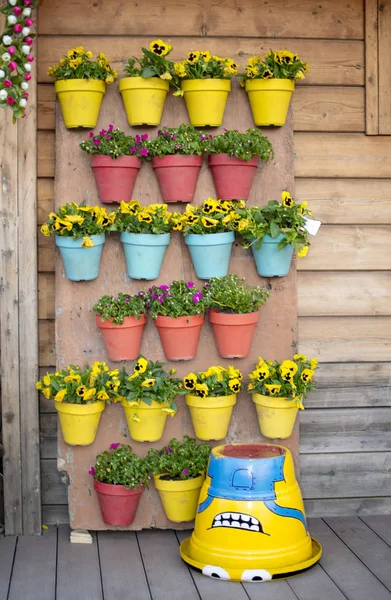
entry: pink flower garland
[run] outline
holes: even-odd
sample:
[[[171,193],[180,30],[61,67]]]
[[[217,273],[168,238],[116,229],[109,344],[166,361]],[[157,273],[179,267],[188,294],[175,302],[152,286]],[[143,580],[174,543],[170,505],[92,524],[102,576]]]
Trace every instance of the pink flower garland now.
[[[31,77],[31,64],[34,60],[31,51],[34,35],[29,31],[34,22],[31,17],[33,9],[37,6],[39,0],[10,0],[2,6],[0,10],[5,16],[6,27],[0,39],[0,108],[10,107],[13,112],[13,120],[27,116],[25,109],[29,95],[27,91]]]

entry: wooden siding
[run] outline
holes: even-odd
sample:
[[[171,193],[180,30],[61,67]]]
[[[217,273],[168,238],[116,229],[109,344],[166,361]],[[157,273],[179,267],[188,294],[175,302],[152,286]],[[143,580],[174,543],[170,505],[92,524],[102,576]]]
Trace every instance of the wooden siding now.
[[[307,410],[301,415],[302,447],[302,482],[309,514],[347,514],[387,512],[391,505],[389,481],[390,458],[389,435],[391,403],[388,387],[391,376],[390,240],[391,236],[391,137],[364,134],[378,134],[377,78],[378,6],[373,0],[365,2],[328,0],[317,6],[310,0],[283,3],[247,0],[239,5],[233,0],[226,1],[224,10],[203,0],[188,4],[180,0],[155,3],[146,10],[142,2],[129,8],[119,1],[89,3],[88,17],[80,0],[63,3],[57,0],[41,0],[39,11],[38,114],[38,224],[42,223],[53,206],[55,95],[46,70],[70,48],[83,42],[92,51],[104,50],[120,73],[125,60],[154,36],[171,39],[175,59],[191,48],[209,47],[219,54],[233,56],[243,65],[248,56],[272,48],[289,48],[310,62],[310,76],[298,86],[293,98],[295,150],[296,199],[307,200],[315,216],[324,223],[306,258],[298,262],[299,350],[321,358],[317,390],[307,399]],[[44,497],[43,513],[48,521],[65,520],[66,490],[56,469],[56,419],[50,404],[41,401],[42,466]],[[54,366],[54,265],[52,241],[39,236],[39,267],[40,367],[45,370]],[[107,21],[112,23],[108,34]]]

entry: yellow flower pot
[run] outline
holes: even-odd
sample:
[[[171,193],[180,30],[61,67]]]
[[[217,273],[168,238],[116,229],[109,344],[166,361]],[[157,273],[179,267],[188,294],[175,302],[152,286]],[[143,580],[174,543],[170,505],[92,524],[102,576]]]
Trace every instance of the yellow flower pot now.
[[[54,405],[58,412],[61,430],[65,442],[70,445],[76,445],[87,446],[94,442],[102,413],[105,407],[105,401],[99,401],[88,404],[76,404],[55,402]]]
[[[127,77],[119,80],[119,88],[123,101],[128,120],[129,126],[146,125],[159,125],[163,110],[166,97],[169,90],[169,82],[156,77],[145,78],[141,77]]]
[[[294,81],[286,79],[252,79],[246,81],[245,86],[249,99],[255,125],[260,126],[282,126],[285,124],[291,98],[293,92],[295,87]]]
[[[103,81],[97,80],[71,79],[73,80],[60,80],[55,82],[55,90],[58,96],[65,124],[67,128],[75,128],[79,127],[92,128],[96,126],[103,97],[106,91],[106,85]]]
[[[143,402],[139,404],[134,404],[130,401],[124,400],[121,402],[124,410],[130,435],[133,440],[141,442],[145,441],[154,442],[160,440],[163,434],[166,420],[168,413],[163,411],[164,406],[156,401],[152,401],[151,406]]]
[[[283,398],[278,398],[266,396],[257,393],[253,393],[252,397],[255,404],[261,432],[264,437],[271,439],[286,439],[292,434],[298,410],[298,403],[296,399],[290,400]]]
[[[170,520],[174,522],[184,522],[191,521],[195,519],[200,491],[205,478],[204,473],[196,478],[185,480],[162,480],[160,475],[154,476],[154,482],[157,489],[167,517]]]
[[[184,93],[184,97],[190,121],[192,125],[197,127],[206,126],[220,126],[222,123],[228,95],[231,89],[231,84],[230,80],[208,78],[210,79],[200,79],[182,80],[181,87]]]
[[[236,402],[236,393],[228,396],[199,398],[201,397],[190,395],[186,395],[186,403],[189,407],[191,417],[196,437],[201,440],[221,440],[226,437],[233,408]]]

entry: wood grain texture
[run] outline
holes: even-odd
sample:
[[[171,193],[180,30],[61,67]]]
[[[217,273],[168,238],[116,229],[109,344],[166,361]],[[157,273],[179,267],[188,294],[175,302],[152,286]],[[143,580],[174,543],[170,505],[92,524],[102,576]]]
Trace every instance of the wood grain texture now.
[[[53,82],[50,84],[38,84],[38,102],[37,125],[39,130],[55,130],[55,110],[56,96]]]
[[[69,517],[68,504],[62,505],[42,505],[42,520],[43,524],[50,525],[69,524]]]
[[[385,179],[306,179],[296,178],[295,182],[296,194],[296,200],[301,202],[307,200],[315,218],[320,220],[324,224],[329,224],[382,225],[391,224],[391,215],[389,199],[391,195],[391,180]]]
[[[55,296],[54,273],[39,273],[38,280],[38,299],[39,315],[39,319],[55,319]]]
[[[55,245],[54,238],[42,235],[39,230],[38,235],[38,272],[45,272],[54,273],[55,251]]]
[[[372,381],[373,386],[344,387],[334,388],[330,385],[323,389],[318,389],[308,395],[305,402],[306,408],[315,409],[352,408],[355,410],[359,408],[374,408],[391,407],[391,392],[389,387],[390,379],[390,368],[388,374],[387,386],[376,385],[378,380],[374,377]],[[318,383],[319,377],[317,373],[316,379]]]
[[[366,520],[368,515],[375,515],[380,518],[385,515],[385,522],[389,517],[391,510],[391,497],[374,497],[372,498],[354,498],[305,500],[305,505],[306,515],[310,517],[318,517],[339,516],[343,515],[348,516],[355,516],[357,515]]]
[[[365,76],[366,80],[365,85],[365,93],[366,99],[365,103],[366,113],[366,135],[379,135],[379,48],[378,25],[378,0],[365,0]]]
[[[310,63],[310,71],[305,80],[305,85],[360,86],[364,86],[364,43],[360,41],[308,40],[293,37],[288,39],[273,39],[274,48],[288,48]],[[236,31],[233,38],[219,38],[181,37],[171,40],[175,48],[170,56],[174,60],[182,60],[192,48],[204,47],[220,56],[229,56],[243,66],[247,63],[247,59],[256,54],[263,54],[270,50],[271,43],[270,39],[247,39],[239,37]],[[85,40],[86,47],[96,55],[100,50],[106,53],[113,67],[121,75],[129,57],[139,55],[141,46],[148,46],[151,37],[111,37],[94,35]],[[39,39],[38,58],[38,83],[48,83],[53,81],[47,74],[47,69],[59,60],[68,50],[80,44],[80,37],[56,35],[47,37],[42,35]],[[189,31],[188,18],[182,20],[185,24],[187,36]],[[184,100],[177,97],[176,102],[181,104]],[[279,15],[279,20],[286,22],[286,16],[283,20]],[[117,82],[113,87],[117,88]]]
[[[385,317],[300,317],[299,322],[299,351],[307,355],[318,357],[320,361],[325,362],[340,361],[344,362],[357,361],[381,362],[391,361],[391,317]]]
[[[43,178],[39,178],[37,181],[37,221],[40,226],[45,222],[47,218],[49,213],[54,209],[54,179],[52,178],[47,179]],[[39,237],[43,237],[41,233]]]
[[[391,547],[391,529],[389,521],[389,516],[385,517],[384,515],[373,515],[367,514],[362,517],[362,520],[382,539]],[[391,509],[389,512],[391,513]]]
[[[337,388],[344,388],[360,386],[369,386],[381,388],[385,387],[389,387],[391,380],[391,363],[384,362],[380,363],[376,362],[371,362],[330,363],[319,364],[316,374],[317,385],[318,389]]]
[[[307,178],[344,178],[348,177],[355,178],[391,178],[391,142],[388,136],[366,136],[362,134],[306,133],[296,133],[295,138],[295,176]]]
[[[302,271],[298,273],[298,316],[374,316],[378,315],[391,316],[391,271],[357,271],[353,272],[339,271],[330,272]]]
[[[379,113],[379,135],[387,135],[391,134],[391,79],[390,70],[387,64],[391,49],[391,4],[389,0],[385,0],[378,4],[378,91]]]
[[[37,135],[38,157],[37,177],[52,178],[54,177],[55,161],[55,138],[53,132],[43,131],[39,131]]]
[[[189,35],[189,32],[205,37],[210,36],[279,37],[353,39],[362,39],[364,35],[364,17],[362,4],[343,0],[338,5],[332,0],[326,0],[320,4],[315,4],[310,0],[302,0],[299,5],[291,0],[284,3],[284,19],[280,15],[281,6],[277,0],[262,1],[250,0],[240,6],[233,0],[226,0],[223,10],[220,3],[206,0],[198,0],[190,4],[182,0],[157,1],[151,6],[141,2],[132,6],[132,10],[126,10],[121,0],[111,0],[109,7],[102,1],[80,4],[79,0],[72,0],[65,6],[58,0],[41,0],[38,34],[86,35],[86,30],[96,35],[107,35],[107,22],[111,22],[110,35],[137,35],[162,36]]]
[[[41,462],[42,496],[42,501],[43,505],[62,505],[67,504],[67,478],[65,473],[59,471],[57,467],[57,459],[42,459]]]
[[[44,367],[55,366],[56,359],[55,358],[55,328],[54,321],[44,320],[39,321],[38,329],[39,349],[39,362],[40,366]]]
[[[0,598],[7,598],[9,583],[11,577],[14,557],[15,550],[17,538],[13,536],[6,536],[0,535],[0,554],[1,558],[0,563]]]
[[[321,596],[322,600],[344,600],[346,597],[319,564],[317,564],[302,576],[289,578],[289,585],[295,593],[297,598],[301,600],[314,600],[314,594],[316,594],[316,590],[321,590]]]

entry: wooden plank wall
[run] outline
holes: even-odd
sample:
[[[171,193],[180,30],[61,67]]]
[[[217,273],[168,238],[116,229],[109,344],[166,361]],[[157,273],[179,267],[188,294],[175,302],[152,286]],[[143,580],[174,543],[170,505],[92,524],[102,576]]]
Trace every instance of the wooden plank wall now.
[[[391,212],[388,205],[391,192],[391,137],[370,135],[378,133],[377,69],[372,60],[377,54],[377,3],[354,0],[337,0],[290,2],[246,0],[227,0],[222,6],[199,0],[190,4],[182,0],[169,0],[135,4],[103,0],[87,4],[79,0],[42,0],[39,11],[38,111],[38,220],[41,224],[53,204],[55,96],[46,68],[58,60],[69,48],[82,43],[94,52],[104,50],[119,71],[126,58],[139,52],[139,39],[135,45],[134,36],[143,36],[146,43],[155,36],[170,39],[175,49],[174,59],[183,55],[186,50],[203,46],[221,55],[231,55],[244,65],[247,56],[276,48],[289,48],[310,62],[310,74],[293,95],[296,198],[309,201],[313,214],[324,223],[306,258],[298,262],[299,351],[320,357],[319,389],[308,399],[306,412],[302,413],[302,484],[309,514],[349,514],[390,511],[391,440],[389,434],[391,403],[388,387],[391,373],[391,311],[389,299],[391,291]],[[49,521],[66,519],[66,491],[56,470],[56,420],[47,404],[41,403],[41,423],[44,520]],[[54,366],[54,304],[53,243],[39,236],[39,308],[40,366],[43,371]],[[374,72],[365,74],[365,57]]]

